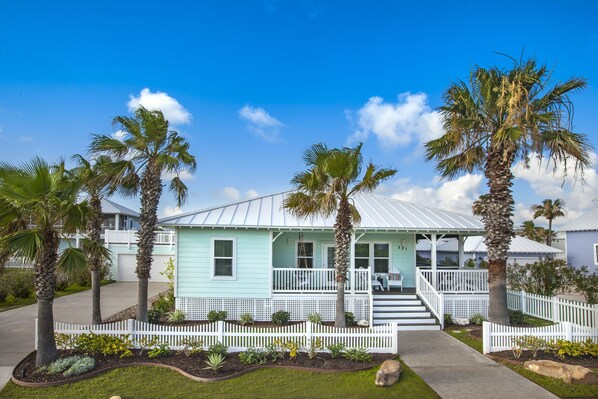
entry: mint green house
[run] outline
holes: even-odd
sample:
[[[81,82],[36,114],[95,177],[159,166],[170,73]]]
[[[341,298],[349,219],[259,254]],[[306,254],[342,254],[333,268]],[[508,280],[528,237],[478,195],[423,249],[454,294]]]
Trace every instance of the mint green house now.
[[[304,320],[310,312],[319,312],[325,321],[334,319],[336,289],[334,263],[334,220],[317,217],[302,220],[294,217],[282,207],[287,192],[161,219],[160,225],[175,230],[175,295],[177,308],[185,311],[188,319],[205,319],[209,310],[226,310],[230,319],[237,319],[241,313],[251,313],[255,320],[270,320],[271,314],[278,310],[289,310],[292,320]],[[356,318],[374,321],[374,296],[382,298],[379,294],[414,295],[416,286],[416,242],[421,239],[430,240],[434,248],[436,240],[445,237],[457,237],[462,246],[464,236],[483,234],[483,226],[477,219],[450,212],[422,207],[409,203],[371,194],[357,196],[354,201],[362,220],[352,233],[352,251],[350,261],[349,281],[345,285],[346,297],[345,309],[355,314]],[[390,321],[393,316],[390,312],[388,318],[380,317],[380,322]],[[434,258],[431,268],[436,269]]]

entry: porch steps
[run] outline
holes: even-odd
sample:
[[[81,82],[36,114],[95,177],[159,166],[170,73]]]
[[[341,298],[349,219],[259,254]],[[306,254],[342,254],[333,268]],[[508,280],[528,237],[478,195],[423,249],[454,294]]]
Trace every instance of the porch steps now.
[[[373,324],[376,325],[386,324],[392,322],[397,322],[399,331],[414,330],[440,330],[440,326],[437,320],[422,302],[416,294],[385,294],[383,295],[374,295],[373,298]]]

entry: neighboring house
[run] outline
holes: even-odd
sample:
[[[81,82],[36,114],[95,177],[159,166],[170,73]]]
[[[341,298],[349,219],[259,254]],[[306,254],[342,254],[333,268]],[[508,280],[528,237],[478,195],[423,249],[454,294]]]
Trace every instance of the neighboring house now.
[[[541,258],[545,258],[557,255],[564,251],[520,236],[516,236],[512,238],[508,253],[507,264],[525,264],[537,262]],[[446,239],[442,238],[437,245],[437,249],[439,264],[439,268],[458,268],[458,243],[456,239]],[[478,267],[481,260],[488,261],[487,254],[487,250],[483,236],[473,236],[465,238],[464,249],[465,260],[473,259]],[[419,240],[417,244],[417,250],[418,260],[427,260],[427,264],[418,264],[418,266],[423,267],[429,266],[431,243],[427,240]]]
[[[559,230],[565,233],[566,237],[566,247],[567,263],[575,267],[579,268],[586,265],[591,273],[598,271],[598,208],[595,209],[568,223]]]
[[[204,319],[210,310],[226,310],[230,319],[238,318],[241,313],[250,312],[256,320],[268,320],[275,310],[288,310],[293,320],[304,320],[309,312],[319,312],[326,321],[334,318],[336,295],[334,260],[334,219],[317,217],[298,220],[282,206],[288,193],[280,193],[245,201],[161,219],[159,225],[174,228],[176,233],[176,265],[175,292],[177,308],[185,311],[188,319]],[[462,243],[467,235],[478,235],[484,232],[482,223],[473,217],[425,207],[371,194],[355,196],[355,205],[361,216],[361,223],[353,229],[349,276],[345,296],[346,310],[354,313],[356,317],[368,319],[372,308],[371,298],[372,276],[377,274],[385,286],[390,272],[400,271],[405,289],[416,286],[416,240],[425,237],[435,244],[437,236],[455,237]]]

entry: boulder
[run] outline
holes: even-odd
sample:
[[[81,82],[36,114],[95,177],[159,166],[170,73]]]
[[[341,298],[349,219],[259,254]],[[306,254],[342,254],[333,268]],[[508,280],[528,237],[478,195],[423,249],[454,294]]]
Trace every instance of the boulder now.
[[[465,318],[453,318],[453,323],[457,325],[467,325],[469,324],[469,320]]]
[[[109,398],[111,399],[122,399],[121,396],[113,396],[111,397]]]
[[[360,319],[357,323],[358,326],[367,327],[369,326],[369,322],[367,320],[363,319],[361,321]]]
[[[401,365],[399,361],[395,360],[385,360],[381,366],[376,375],[375,384],[378,386],[390,386],[396,383],[399,379],[401,372]]]
[[[581,366],[565,364],[547,360],[534,360],[524,362],[524,368],[539,374],[550,377],[560,379],[567,383],[582,384],[598,384],[598,376],[589,369]]]

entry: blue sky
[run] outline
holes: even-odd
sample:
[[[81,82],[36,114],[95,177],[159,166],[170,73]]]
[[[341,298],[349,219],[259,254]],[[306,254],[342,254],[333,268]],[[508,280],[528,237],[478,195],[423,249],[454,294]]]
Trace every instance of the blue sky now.
[[[198,171],[187,181],[191,197],[182,212],[288,189],[293,173],[302,169],[301,153],[313,143],[322,141],[333,147],[364,141],[366,159],[400,169],[397,178],[384,184],[379,193],[432,206],[468,213],[472,200],[486,191],[483,178],[477,173],[452,182],[437,179],[433,163],[424,163],[420,143],[441,133],[434,109],[441,104],[441,94],[454,79],[466,79],[473,66],[509,65],[507,60],[496,52],[518,56],[523,52],[554,68],[555,82],[577,74],[589,79],[589,88],[574,96],[576,131],[587,134],[594,146],[598,148],[598,30],[595,20],[598,4],[592,1],[500,2],[489,4],[471,1],[374,2],[356,1],[316,1],[88,2],[1,2],[0,12],[0,159],[18,164],[37,154],[51,161],[86,151],[91,133],[114,133],[112,117],[127,114],[136,103],[162,108],[177,129],[187,137],[198,160]],[[559,182],[544,167],[516,171],[515,195],[518,221],[529,217],[528,206],[549,197],[566,199],[570,219],[597,204],[591,200],[598,198],[598,176],[595,166],[586,173],[586,185]],[[173,197],[166,193],[161,203],[160,217],[177,211]],[[138,199],[116,199],[131,208],[138,209]]]

